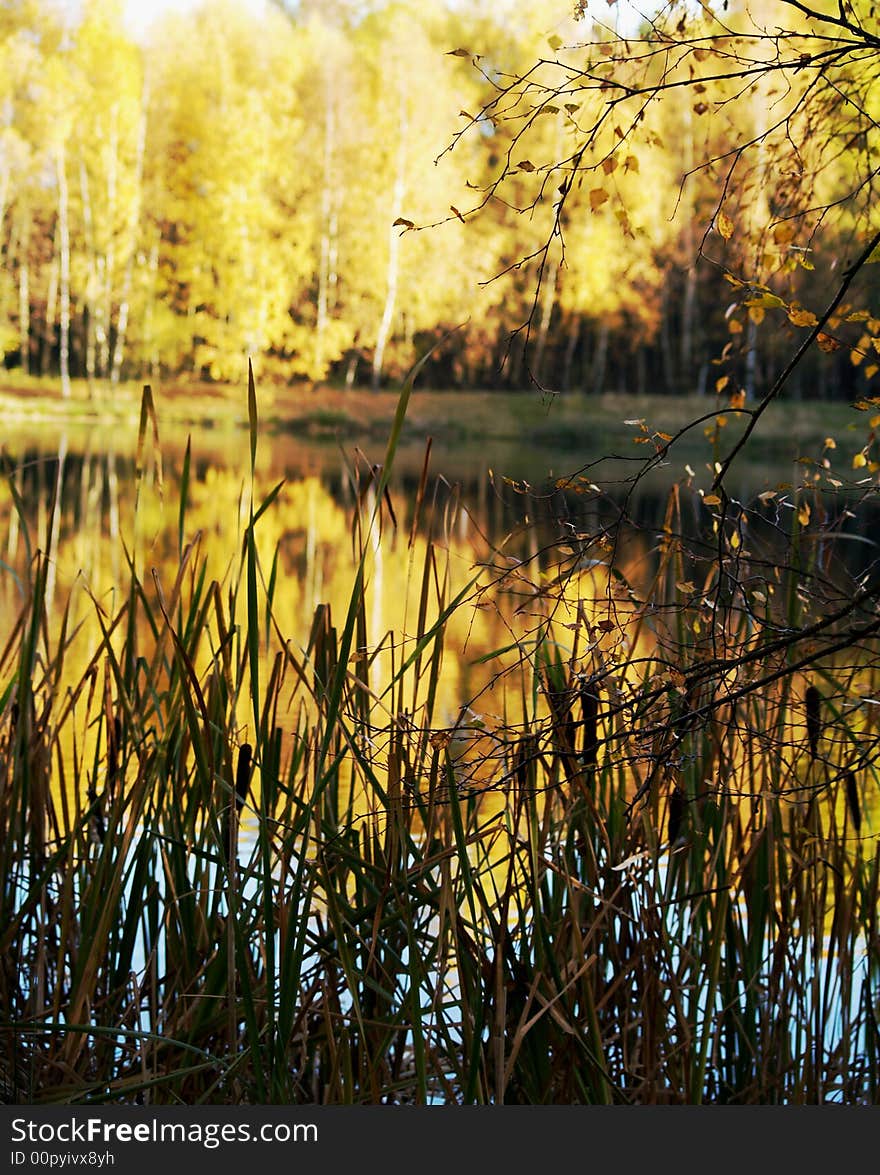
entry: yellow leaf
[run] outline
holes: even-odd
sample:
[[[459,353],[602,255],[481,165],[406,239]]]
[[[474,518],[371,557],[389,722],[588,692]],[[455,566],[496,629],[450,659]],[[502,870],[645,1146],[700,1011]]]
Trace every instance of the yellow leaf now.
[[[735,550],[739,549],[741,541],[738,531],[734,531],[730,536],[729,544],[731,549]]]
[[[705,505],[710,506],[719,505],[721,504],[721,500],[719,496],[715,494],[709,494],[704,496],[703,501]]]
[[[745,305],[749,307],[778,308],[786,305],[783,299],[775,295],[768,291],[762,293],[746,300]]]
[[[676,589],[685,594],[689,594],[695,592],[695,585],[690,581],[682,581],[676,583]]]
[[[775,243],[781,246],[787,245],[794,237],[794,230],[790,223],[784,223],[776,224],[773,230],[773,238]]]
[[[749,317],[751,321],[757,325],[759,325],[763,322],[765,315],[765,311],[763,307],[759,306],[753,306],[749,308]]]
[[[719,212],[716,218],[716,227],[720,235],[726,240],[732,236],[734,229],[734,222],[723,212]]]
[[[716,393],[720,394],[728,385],[730,377],[726,375],[719,378],[716,382],[715,387]]]
[[[833,450],[836,449],[836,442],[833,437],[827,436],[824,441],[824,448]]]
[[[593,188],[589,194],[591,211],[595,213],[609,198],[607,192],[601,188]]]
[[[737,318],[731,318],[728,323],[728,329],[731,334],[738,334],[743,332],[743,325]]]
[[[867,379],[871,379],[877,372],[880,368],[876,364],[872,364],[864,369],[864,374]]]
[[[852,465],[853,469],[864,468],[867,464],[867,460],[864,452],[857,452],[852,459]]]
[[[816,325],[818,320],[812,312],[793,305],[788,314],[788,318],[795,326],[802,327],[811,327]]]
[[[637,173],[639,172],[638,158],[631,154],[626,157],[624,164],[624,169],[627,171],[631,171]]]
[[[820,349],[825,353],[831,353],[839,349],[841,345],[837,339],[821,331],[817,337],[817,342]]]
[[[802,502],[798,511],[798,519],[801,526],[806,526],[809,524],[811,513],[811,508],[807,501]]]
[[[853,366],[859,366],[865,358],[864,352],[856,348],[855,348],[850,351],[850,361]]]

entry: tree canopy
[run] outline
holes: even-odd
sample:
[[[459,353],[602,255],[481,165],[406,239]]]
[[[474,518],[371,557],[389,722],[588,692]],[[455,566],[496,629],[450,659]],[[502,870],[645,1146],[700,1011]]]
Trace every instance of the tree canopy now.
[[[0,344],[8,367],[98,380],[191,373],[203,378],[239,379],[250,356],[262,377],[372,381],[397,376],[454,324],[466,324],[437,352],[424,375],[436,383],[594,390],[713,391],[748,397],[771,389],[805,332],[816,340],[787,382],[791,395],[843,396],[869,392],[880,338],[872,268],[828,315],[829,296],[877,233],[876,184],[878,37],[871,3],[815,7],[792,0],[730,1],[715,8],[674,3],[636,29],[603,24],[586,4],[392,4],[276,5],[259,17],[225,1],[166,18],[141,45],[128,32],[119,0],[86,0],[75,25],[52,0],[17,0],[0,15],[0,251]]]

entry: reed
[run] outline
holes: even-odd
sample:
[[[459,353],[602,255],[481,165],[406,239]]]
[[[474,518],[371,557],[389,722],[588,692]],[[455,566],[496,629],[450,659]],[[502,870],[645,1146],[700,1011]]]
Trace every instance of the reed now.
[[[555,549],[502,574],[478,567],[464,589],[450,590],[441,517],[432,515],[427,454],[415,509],[430,536],[416,582],[417,614],[408,633],[372,633],[368,603],[378,532],[397,525],[387,490],[414,373],[404,388],[381,471],[358,488],[352,520],[352,591],[344,617],[320,604],[305,647],[297,650],[278,622],[279,556],[260,547],[260,520],[278,504],[280,485],[256,501],[259,424],[253,379],[249,386],[251,490],[242,540],[222,579],[210,579],[200,538],[185,539],[191,451],[186,451],[178,524],[179,573],[165,586],[128,552],[124,600],[114,612],[95,600],[96,638],[84,673],[62,690],[68,654],[80,631],[48,611],[46,559],[37,551],[28,563],[24,601],[0,656],[0,1030],[3,1100],[32,1103],[871,1103],[877,1099],[880,845],[864,829],[856,773],[866,798],[876,790],[877,735],[856,703],[874,693],[878,672],[873,596],[862,587],[847,596],[799,546],[796,567],[729,541],[737,522],[722,503],[708,548],[683,550],[680,487],[674,488],[651,574],[641,586],[611,561],[607,533],[591,537],[598,570]],[[505,714],[488,729],[463,713],[452,725],[436,708],[450,617],[512,588],[529,600],[529,621],[497,656]],[[756,587],[774,578],[782,615]],[[145,395],[141,444],[156,414]]]

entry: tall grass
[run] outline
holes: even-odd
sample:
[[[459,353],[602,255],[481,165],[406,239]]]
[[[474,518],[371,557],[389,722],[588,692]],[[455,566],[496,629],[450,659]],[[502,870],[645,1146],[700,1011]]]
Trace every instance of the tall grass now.
[[[31,1103],[760,1103],[877,1102],[878,1071],[880,847],[869,826],[878,735],[867,704],[878,684],[874,597],[864,584],[845,597],[818,560],[780,561],[741,540],[745,515],[720,498],[707,545],[686,551],[681,540],[681,487],[674,487],[650,580],[639,587],[618,568],[607,529],[528,559],[478,569],[464,589],[451,589],[439,519],[431,517],[428,456],[411,523],[430,533],[418,579],[418,612],[406,633],[370,632],[370,571],[380,530],[397,525],[386,492],[414,373],[403,392],[382,469],[359,492],[352,520],[352,588],[345,616],[319,605],[304,649],[296,648],[276,620],[280,562],[260,558],[259,520],[276,505],[280,486],[249,506],[243,540],[223,581],[209,579],[200,540],[185,541],[190,452],[185,455],[178,528],[179,570],[171,586],[140,569],[136,551],[127,552],[127,593],[115,612],[94,601],[98,635],[84,672],[62,689],[74,632],[68,613],[49,615],[45,556],[30,559],[25,600],[0,656],[0,1073],[4,1100]],[[436,707],[449,619],[458,609],[517,601],[530,620],[497,655],[504,716],[488,729],[465,708],[451,726]],[[251,490],[258,449],[257,397],[249,384]],[[155,414],[146,396],[137,464],[142,477],[144,439]]]

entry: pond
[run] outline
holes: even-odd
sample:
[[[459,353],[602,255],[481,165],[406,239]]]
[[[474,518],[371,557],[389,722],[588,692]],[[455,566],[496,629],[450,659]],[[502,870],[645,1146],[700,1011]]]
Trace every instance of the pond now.
[[[23,1050],[37,1087],[63,1070],[76,1097],[126,1099],[134,1089],[179,1099],[404,1100],[870,1100],[876,985],[878,675],[874,526],[876,470],[856,428],[808,413],[804,436],[739,467],[713,492],[713,471],[735,432],[694,436],[667,453],[661,400],[631,417],[599,419],[596,403],[561,403],[565,429],[520,436],[510,420],[517,398],[435,397],[398,449],[387,492],[380,479],[385,447],[375,420],[337,436],[267,409],[253,437],[237,415],[209,427],[152,420],[9,429],[2,529],[4,824],[8,831],[3,915],[21,981],[15,1015],[37,1042]],[[481,413],[499,418],[487,435],[470,434]]]
[[[694,599],[714,562],[717,525],[706,506],[716,461],[730,450],[739,431],[728,413],[721,431],[710,418],[662,453],[665,439],[711,408],[703,399],[588,397],[426,392],[415,393],[373,543],[368,591],[372,686],[391,671],[395,635],[413,631],[418,619],[426,556],[442,557],[446,599],[465,594],[445,624],[446,658],[437,685],[437,721],[450,727],[487,709],[495,721],[510,702],[494,686],[511,657],[493,658],[545,624],[546,585],[581,563],[596,570],[578,605],[598,625],[618,623],[621,591],[661,611],[683,603],[680,591],[657,599],[659,573],[671,540],[678,544],[679,582],[691,585]],[[74,689],[94,653],[94,614],[122,607],[132,566],[151,590],[172,592],[184,549],[204,560],[208,579],[225,585],[248,528],[251,485],[247,408],[212,395],[182,406],[181,396],[155,398],[159,408],[140,433],[134,407],[114,419],[11,419],[5,447],[8,482],[0,492],[0,595],[10,627],[24,600],[28,561],[38,549],[48,555],[45,592],[50,614],[77,632],[64,661],[64,683]],[[254,502],[282,485],[256,531],[262,581],[275,584],[272,624],[266,619],[265,655],[279,638],[301,652],[308,646],[318,608],[328,605],[331,621],[341,628],[349,603],[355,565],[352,525],[357,507],[372,503],[395,397],[291,398],[272,393],[259,408]],[[748,446],[727,480],[733,529],[749,538],[758,599],[769,565],[790,562],[792,524],[805,507],[822,526],[798,527],[808,563],[819,553],[828,578],[819,610],[831,611],[858,581],[873,582],[879,517],[874,476],[855,480],[852,456],[864,448],[865,415],[844,405],[774,405],[763,432]],[[617,580],[613,594],[597,570],[611,563]],[[242,741],[248,735],[246,706],[241,702]]]

